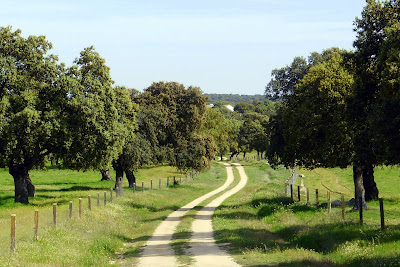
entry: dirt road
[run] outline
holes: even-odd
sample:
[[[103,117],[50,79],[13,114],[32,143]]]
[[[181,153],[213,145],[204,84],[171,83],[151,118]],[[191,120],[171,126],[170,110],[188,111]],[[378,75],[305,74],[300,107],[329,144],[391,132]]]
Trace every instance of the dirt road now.
[[[213,238],[212,221],[212,216],[215,210],[225,199],[234,194],[244,187],[247,181],[247,176],[244,172],[243,167],[239,164],[235,164],[239,171],[241,178],[240,182],[232,189],[226,192],[208,204],[197,214],[192,227],[193,234],[190,243],[191,248],[190,252],[194,257],[196,266],[238,266],[224,250],[220,249]],[[234,180],[232,166],[223,162],[227,169],[227,179],[224,185],[213,191],[198,198],[186,205],[170,214],[157,228],[150,239],[148,240],[139,260],[138,266],[178,266],[174,253],[169,244],[175,231],[183,216],[189,211],[202,202],[215,195],[227,189]]]

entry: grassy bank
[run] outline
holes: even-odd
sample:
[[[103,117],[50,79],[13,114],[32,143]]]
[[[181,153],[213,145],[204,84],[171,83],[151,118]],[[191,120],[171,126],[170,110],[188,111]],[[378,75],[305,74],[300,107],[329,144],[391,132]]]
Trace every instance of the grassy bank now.
[[[399,187],[396,182],[399,176],[399,168],[378,168],[376,172],[376,180],[382,196],[385,200],[386,219],[387,231],[380,231],[379,204],[375,201],[368,203],[368,210],[364,212],[364,224],[360,226],[357,212],[350,212],[352,206],[346,206],[346,220],[341,219],[341,208],[333,208],[329,215],[326,208],[316,208],[312,194],[310,194],[311,205],[307,206],[305,200],[305,193],[302,191],[302,202],[295,201],[284,195],[284,183],[290,173],[283,168],[274,170],[264,163],[251,162],[243,164],[250,179],[248,186],[234,197],[229,198],[216,212],[213,224],[216,231],[216,240],[220,243],[231,243],[230,252],[239,264],[246,266],[335,266],[339,265],[360,266],[400,266],[400,260],[400,230],[398,216],[399,197],[396,193]],[[351,198],[352,184],[351,169],[318,169],[311,171],[301,170],[297,172],[305,175],[303,184],[313,189],[319,188],[320,194],[320,203],[326,204],[326,197],[327,187],[332,190],[346,193],[346,201]],[[301,185],[301,178],[296,182]]]
[[[145,182],[145,193],[138,191],[133,195],[131,189],[125,189],[123,198],[114,198],[112,203],[103,204],[103,192],[106,191],[108,202],[113,182],[100,182],[100,175],[96,172],[77,172],[66,170],[50,169],[46,171],[32,171],[31,176],[37,190],[37,197],[30,199],[30,205],[13,204],[12,179],[4,169],[0,173],[0,181],[1,187],[0,224],[7,226],[0,229],[0,266],[104,266],[116,264],[125,264],[135,262],[141,247],[157,226],[169,213],[181,206],[221,185],[225,180],[226,176],[224,168],[215,163],[212,168],[202,173],[193,180],[175,187],[166,188],[166,177],[179,176],[175,169],[165,166],[144,169],[137,173],[137,181],[141,186],[141,180]],[[17,214],[17,253],[10,253],[10,214]],[[33,241],[33,217],[35,208],[39,210],[39,240]],[[53,227],[51,205],[54,201],[58,203],[57,218],[57,228]],[[149,191],[150,179],[154,181],[154,188],[158,188],[158,178],[162,178],[162,190]],[[83,198],[83,216],[79,219],[78,210],[78,201],[79,197]],[[68,207],[69,201],[73,201],[73,215],[70,220]],[[87,195],[92,195],[92,211],[88,210]],[[100,192],[100,207],[96,202],[97,192]]]

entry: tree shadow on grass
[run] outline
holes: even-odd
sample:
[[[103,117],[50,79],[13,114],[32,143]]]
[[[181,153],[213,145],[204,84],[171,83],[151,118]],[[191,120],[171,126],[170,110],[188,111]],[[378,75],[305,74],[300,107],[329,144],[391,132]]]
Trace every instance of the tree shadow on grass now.
[[[348,264],[348,266],[361,266],[365,267],[372,266],[370,267],[381,266],[400,266],[400,256],[385,257],[381,256],[374,256],[373,258],[369,258],[357,259],[351,260]]]
[[[325,259],[317,260],[307,259],[301,260],[295,259],[291,260],[290,257],[283,263],[275,264],[270,266],[292,267],[303,266],[344,266],[400,266],[400,256],[384,257],[374,256],[374,258],[358,258],[350,260],[343,264],[335,263]],[[231,255],[242,255],[244,249],[250,249],[259,248],[263,245],[272,246],[275,248],[279,247],[283,250],[291,247],[290,246],[276,243],[272,243],[265,239],[267,241],[254,247],[254,243],[250,242],[247,245],[246,242],[234,240],[229,246],[224,245]],[[132,259],[141,257],[142,247],[133,247],[127,249],[127,251],[122,255],[124,259]],[[244,234],[248,235],[250,230],[251,230],[256,238],[268,238],[268,235],[264,233],[266,231],[254,231],[254,229],[247,229],[246,228],[239,231],[234,231],[233,235]],[[141,242],[146,242],[151,236],[144,236],[133,239],[128,239],[122,236],[117,237],[126,242],[132,243]],[[182,256],[186,255],[184,250],[175,250],[176,256]],[[188,244],[185,242],[175,242],[174,246],[179,246],[184,247]],[[253,267],[269,266],[265,264],[252,264]],[[188,236],[192,233],[186,232],[182,234]],[[220,234],[218,230],[216,235]],[[268,254],[268,251],[264,252]]]
[[[38,195],[33,198],[31,198],[29,199],[33,201],[30,202],[30,205],[40,207],[51,206],[52,203],[57,203],[57,205],[61,205],[69,203],[69,200],[63,199],[59,199],[57,197],[53,196],[42,195]],[[35,203],[35,201],[38,201],[38,203]],[[51,200],[54,199],[53,201]],[[57,198],[57,201],[54,200],[56,200]]]
[[[83,186],[73,186],[69,188],[65,188],[58,190],[61,191],[82,191],[99,190],[103,190],[104,192],[105,188],[103,187],[99,187]],[[108,187],[107,190],[109,190]]]
[[[0,205],[5,205],[7,203],[14,203],[14,195],[8,195],[0,197]]]
[[[370,226],[360,226],[358,222],[349,222],[328,223],[324,223],[313,225],[297,223],[296,225],[283,225],[277,230],[273,232],[269,232],[267,227],[263,230],[245,228],[233,230],[220,230],[218,233],[222,242],[233,243],[234,247],[238,250],[244,247],[251,248],[262,242],[269,244],[277,242],[280,249],[293,248],[291,249],[302,248],[308,250],[313,250],[322,254],[327,254],[337,250],[343,244],[349,241],[359,241],[366,244],[373,242],[386,243],[394,242],[400,239],[400,226],[394,225],[388,226],[389,230],[382,232],[379,227],[375,228]],[[281,203],[290,203],[290,201],[285,202],[286,198],[277,198],[273,199],[265,199],[253,201],[252,204],[259,208],[256,216],[258,219],[273,215],[276,211],[289,210],[295,213],[300,212],[317,211],[316,207],[297,204],[293,205],[285,206]],[[217,216],[228,220],[246,218],[253,218],[254,214],[227,209]],[[273,245],[268,248],[274,248]]]
[[[291,267],[306,266],[325,267],[336,266],[343,266],[343,265],[330,262],[331,261],[321,260],[320,261],[314,260],[296,260],[289,262],[281,263],[275,266]],[[264,265],[252,265],[255,267],[262,266],[266,266]]]
[[[359,259],[359,258],[347,261],[345,264],[339,264],[324,260],[319,261],[313,260],[297,260],[289,262],[282,263],[274,266],[290,267],[293,266],[293,267],[302,266],[340,266],[361,266],[365,267],[388,266],[400,266],[400,256],[386,257],[379,257],[374,256],[374,258],[365,258]],[[255,267],[262,266],[266,266],[264,265],[252,265]]]
[[[390,226],[391,230],[382,232],[380,229],[361,226],[357,223],[353,222],[346,222],[342,223],[321,224],[313,226],[302,225],[285,227],[277,232],[278,235],[283,237],[293,246],[300,247],[306,249],[313,250],[317,252],[325,254],[330,253],[338,249],[343,244],[347,242],[356,241],[364,242],[367,244],[372,242],[385,243],[394,242],[400,240],[400,226]]]
[[[256,207],[262,204],[267,204],[282,205],[287,206],[292,204],[295,203],[292,198],[288,197],[277,197],[273,198],[269,198],[255,199],[251,202],[251,206]]]
[[[54,189],[42,189],[40,188],[36,189],[36,192],[62,192],[79,191],[90,191],[94,190],[109,191],[109,188],[99,187],[88,186],[84,186],[76,185],[77,186],[72,186],[68,188]]]
[[[42,183],[41,184],[40,179],[38,179],[38,183],[37,181],[36,183],[34,179],[34,185],[37,186],[55,185],[65,185],[65,186],[69,185],[73,185],[90,184],[94,184],[105,183],[109,181],[99,181],[101,180],[96,181],[88,182],[90,181],[80,182],[64,182],[66,181],[58,182],[53,182],[49,183],[49,182]]]
[[[340,245],[350,241],[359,240],[369,242],[374,238],[378,238],[380,243],[388,242],[392,242],[400,239],[400,226],[390,226],[390,235],[377,229],[371,229],[361,226],[358,223],[347,222],[343,223],[321,224],[315,226],[301,225],[284,227],[276,232],[272,232],[267,229],[256,229],[249,227],[244,227],[237,229],[224,229],[215,231],[215,236],[218,243],[231,243],[227,248],[230,254],[237,255],[242,255],[244,250],[260,249],[265,248],[265,253],[272,249],[284,250],[289,249],[300,249],[313,250],[323,255],[337,250]],[[349,260],[345,265],[356,266],[380,266],[395,262],[399,262],[400,258],[396,256],[390,258],[380,257],[382,258],[365,259],[367,258]],[[292,260],[288,259],[288,262],[282,263],[274,266],[342,266],[323,259],[319,260]],[[235,219],[257,217],[251,213],[226,210],[218,214],[218,218]],[[134,247],[123,254],[125,258],[136,258],[140,256],[141,247]],[[126,242],[146,242],[151,236],[143,236],[128,240],[123,236],[119,237]],[[175,246],[185,246],[187,242],[176,242]],[[191,232],[182,232],[179,236],[189,236]],[[307,208],[301,207],[300,210],[307,210],[313,208]],[[179,250],[175,252],[179,255],[184,255]],[[261,264],[256,266],[266,266]]]
[[[299,213],[304,212],[315,211],[318,209],[313,206],[309,206],[305,205],[297,204],[290,198],[284,197],[275,197],[277,198],[267,199],[261,199],[253,200],[251,204],[255,207],[262,207],[257,211],[257,216],[258,218],[262,218],[273,215],[276,211],[277,210],[285,209],[289,210],[289,209],[294,213]]]
[[[132,207],[136,209],[146,209],[152,212],[156,212],[163,211],[167,210],[174,211],[180,208],[180,207],[176,205],[166,206],[160,208],[156,208],[152,205],[146,205],[134,203],[132,203],[131,206]],[[153,218],[152,222],[154,220]]]
[[[257,217],[252,213],[250,212],[238,211],[235,211],[231,212],[221,212],[217,214],[213,215],[219,218],[230,219],[248,220],[249,219]]]
[[[296,206],[292,206],[291,209],[294,213],[301,212],[315,211],[319,210],[317,208],[313,206],[301,205],[294,205]]]

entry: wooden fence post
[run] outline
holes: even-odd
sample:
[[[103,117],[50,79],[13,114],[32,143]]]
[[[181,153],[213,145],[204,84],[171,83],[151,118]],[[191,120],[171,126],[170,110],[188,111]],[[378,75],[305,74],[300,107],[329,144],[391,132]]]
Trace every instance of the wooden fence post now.
[[[110,203],[112,203],[113,199],[113,194],[112,189],[111,187],[110,194]]]
[[[328,208],[327,206],[328,210],[328,213],[332,212],[331,211],[331,195],[329,190],[327,193],[328,206],[327,204]]]
[[[104,206],[106,206],[107,200],[107,194],[105,190],[104,192]]]
[[[71,219],[72,218],[72,214],[73,202],[71,201],[69,201],[69,218]]]
[[[291,198],[293,201],[293,186],[294,185],[290,184],[290,192]]]
[[[151,185],[150,190],[153,190],[153,180],[151,178]]]
[[[144,190],[144,182],[142,180],[142,188],[141,189],[143,194]]]
[[[299,185],[297,189],[299,190],[297,190],[298,192],[297,191],[298,195],[298,199],[299,203],[301,199],[300,198],[300,187]]]
[[[341,197],[341,201],[342,215],[343,220],[347,219],[345,217],[345,204],[344,199],[344,195],[342,192]]]
[[[53,203],[53,221],[54,227],[56,227],[57,219],[57,203]]]
[[[381,230],[384,231],[385,229],[384,211],[383,200],[382,198],[379,198],[380,209],[381,225]]]
[[[88,210],[91,210],[91,197],[89,194],[88,199]]]
[[[35,210],[34,217],[34,222],[35,226],[34,231],[34,240],[37,240],[38,239],[38,235],[39,221],[39,210]]]
[[[360,220],[360,224],[363,225],[363,208],[362,197],[359,197],[359,212]]]
[[[159,178],[159,189],[161,189],[161,178]]]
[[[13,214],[11,216],[11,244],[10,248],[11,252],[15,252],[16,250],[16,216],[17,215]]]
[[[316,197],[316,207],[319,208],[319,196],[318,189],[315,189]]]
[[[97,193],[97,207],[101,206],[100,205],[100,199],[99,195],[100,195],[98,191]]]
[[[306,186],[306,197],[307,201],[306,199],[306,204],[308,207],[309,203],[309,190]]]
[[[116,192],[116,196],[119,197],[123,197],[124,194],[123,189],[123,181],[122,177],[117,177],[116,180],[116,186],[115,188]]]
[[[133,195],[135,193],[136,187],[136,183],[133,183]]]
[[[167,189],[169,186],[169,177],[167,177]]]
[[[83,217],[82,216],[82,198],[79,198],[79,218]]]

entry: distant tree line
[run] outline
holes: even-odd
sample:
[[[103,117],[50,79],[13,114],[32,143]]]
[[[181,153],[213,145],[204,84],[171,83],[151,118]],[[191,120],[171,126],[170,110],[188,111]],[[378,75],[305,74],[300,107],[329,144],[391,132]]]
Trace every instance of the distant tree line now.
[[[251,104],[255,101],[264,101],[265,99],[265,95],[257,94],[259,95],[249,95],[229,94],[204,94],[209,97],[208,102],[214,104],[220,102],[224,103],[225,104],[230,104],[233,106],[240,102],[244,102],[250,104]]]
[[[224,154],[229,153],[231,158],[241,153],[245,156],[247,152],[256,151],[260,158],[264,156],[269,143],[269,130],[268,125],[270,117],[274,115],[279,104],[278,102],[272,102],[264,99],[264,101],[255,100],[250,104],[246,102],[240,102],[235,105],[233,112],[225,107],[224,102],[218,102],[211,108],[206,111],[206,121],[200,130],[204,133],[213,137],[217,146],[218,153],[222,159]]]

